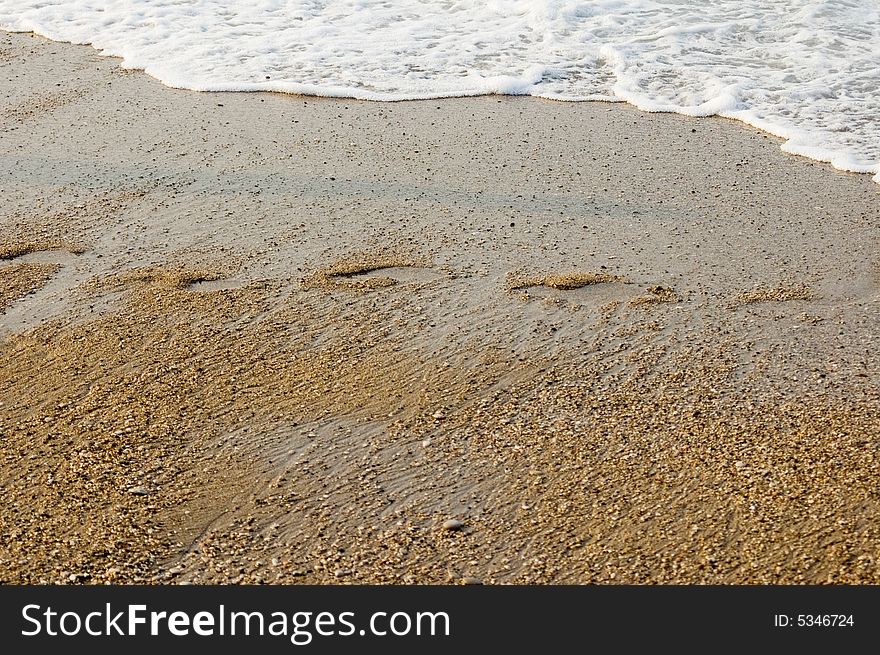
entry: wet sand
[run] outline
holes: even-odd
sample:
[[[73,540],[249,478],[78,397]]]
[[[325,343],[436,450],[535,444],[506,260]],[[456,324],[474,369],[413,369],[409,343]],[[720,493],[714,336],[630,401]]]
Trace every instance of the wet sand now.
[[[880,185],[780,151],[778,140],[732,121],[641,113],[627,105],[494,97],[385,104],[265,94],[206,94],[170,89],[85,47],[4,32],[0,37],[0,581],[7,583],[839,583],[880,583],[880,256]]]

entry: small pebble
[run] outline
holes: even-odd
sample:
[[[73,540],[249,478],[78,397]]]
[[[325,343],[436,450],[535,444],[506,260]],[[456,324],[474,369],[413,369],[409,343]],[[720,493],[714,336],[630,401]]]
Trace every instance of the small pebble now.
[[[451,531],[457,531],[464,527],[464,523],[457,519],[449,519],[443,523],[443,529]]]

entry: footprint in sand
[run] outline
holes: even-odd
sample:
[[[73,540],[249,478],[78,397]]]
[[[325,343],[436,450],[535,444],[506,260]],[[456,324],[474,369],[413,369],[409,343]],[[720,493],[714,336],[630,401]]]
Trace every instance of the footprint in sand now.
[[[658,285],[653,285],[646,288],[646,293],[642,295],[631,298],[627,304],[631,307],[649,307],[661,304],[680,302],[681,299],[677,293],[671,288]]]
[[[773,303],[795,301],[807,301],[815,299],[816,295],[810,287],[802,283],[795,284],[785,284],[775,287],[760,287],[738,293],[731,304],[733,308],[749,305],[765,303]]]
[[[229,277],[230,270],[223,266],[198,268],[190,268],[177,264],[166,264],[131,269],[112,274],[93,277],[79,287],[79,291],[87,297],[90,308],[99,313],[115,312],[132,300],[140,309],[161,307],[169,311],[192,309],[203,311],[219,311],[237,313],[255,305],[254,291],[265,287],[264,283],[247,281],[237,277]]]
[[[0,311],[4,310],[14,302],[37,291],[44,286],[61,268],[61,264],[25,263],[20,263],[0,268]]]
[[[70,244],[60,240],[38,240],[36,241],[12,242],[10,241],[0,242],[0,262],[16,260],[40,253],[48,252],[65,251],[72,255],[80,255],[84,253],[85,249]]]
[[[632,295],[631,290],[632,283],[626,277],[602,272],[569,271],[564,273],[525,275],[513,273],[508,275],[506,287],[508,291],[520,291],[524,300],[540,299],[548,303],[563,303],[573,308],[584,307],[591,307],[602,310],[618,306]],[[565,292],[563,296],[557,292]]]
[[[165,267],[151,266],[127,271],[95,281],[88,286],[93,290],[118,291],[128,288],[154,288],[170,291],[185,291],[197,293],[242,289],[246,284],[241,280],[228,277],[227,272],[213,268],[190,269],[179,267]]]
[[[585,272],[574,271],[560,274],[548,274],[529,276],[510,275],[508,279],[508,290],[519,290],[542,287],[552,289],[569,291],[597,285],[613,283],[631,284],[625,277],[605,273]]]
[[[0,311],[4,310],[15,302],[40,290],[58,273],[69,258],[84,253],[83,249],[75,247],[60,241],[35,241],[31,242],[8,242],[0,243],[0,263],[10,262],[0,267]]]
[[[658,285],[647,286],[644,294],[633,296],[632,289],[635,284],[626,277],[603,272],[570,271],[565,273],[529,275],[508,274],[507,291],[521,291],[527,299],[533,297],[540,298],[550,302],[558,302],[562,300],[556,291],[565,291],[565,303],[571,304],[596,307],[604,312],[615,309],[624,303],[631,307],[649,307],[661,304],[679,302],[680,298],[673,289]]]
[[[401,285],[423,284],[440,278],[441,274],[435,270],[423,259],[393,254],[363,255],[338,260],[330,265],[317,270],[302,280],[303,288],[308,289],[318,288],[328,290],[354,290],[367,291]]]
[[[216,279],[200,279],[194,280],[188,283],[185,288],[187,291],[198,292],[204,292],[223,291],[239,289],[244,287],[246,283],[244,281],[230,278],[220,278]]]

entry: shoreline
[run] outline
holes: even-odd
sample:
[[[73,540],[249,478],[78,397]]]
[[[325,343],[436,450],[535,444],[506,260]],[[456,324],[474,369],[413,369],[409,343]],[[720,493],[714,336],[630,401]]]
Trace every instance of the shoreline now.
[[[623,104],[563,103],[507,96],[384,103],[276,95],[178,92],[87,48],[5,33],[0,41],[3,201],[0,252],[0,485],[6,500],[0,515],[0,580],[5,583],[453,583],[475,579],[488,583],[877,583],[880,396],[880,202],[872,180],[781,152],[771,136],[729,121],[645,113]]]
[[[313,91],[299,93],[260,88],[244,89],[198,89],[167,83],[140,67],[126,68],[120,67],[125,58],[119,55],[107,53],[89,43],[76,43],[64,40],[56,40],[37,32],[9,32],[1,29],[4,33],[29,36],[64,44],[91,48],[98,56],[115,60],[120,64],[119,70],[147,75],[167,88],[171,89],[201,93],[256,93],[275,94],[300,98],[321,98],[340,101],[389,103],[424,102],[499,96],[512,98],[516,97],[564,103],[577,103],[624,104],[645,113],[666,113],[694,118],[720,118],[733,121],[749,128],[753,128],[766,135],[780,140],[780,148],[784,153],[819,163],[828,165],[835,171],[860,175],[871,175],[874,182],[880,184],[880,170],[872,170],[867,166],[851,167],[839,166],[833,162],[834,156],[824,158],[784,148],[792,140],[780,134],[782,127],[761,125],[753,120],[732,115],[729,111],[707,115],[694,116],[690,114],[665,110],[644,109],[635,102],[623,98],[591,99],[580,99],[534,95],[529,94],[476,92],[457,95],[427,95],[415,98],[389,99],[362,97],[342,93],[330,94],[325,88],[324,93],[319,93],[320,87],[314,87]]]

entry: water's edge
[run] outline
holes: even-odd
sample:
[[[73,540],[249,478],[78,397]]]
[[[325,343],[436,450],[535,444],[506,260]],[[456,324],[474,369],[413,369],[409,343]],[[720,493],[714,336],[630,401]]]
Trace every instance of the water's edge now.
[[[9,33],[30,34],[55,42],[90,47],[100,56],[119,60],[121,67],[142,72],[168,88],[206,93],[282,93],[287,95],[343,99],[371,102],[390,103],[497,95],[533,97],[551,101],[576,103],[585,102],[624,103],[646,113],[670,113],[693,117],[716,117],[730,119],[755,128],[782,140],[780,147],[783,152],[830,165],[834,170],[860,175],[873,175],[872,180],[880,185],[880,167],[868,166],[856,166],[842,162],[833,156],[824,156],[809,146],[802,147],[794,144],[784,128],[767,121],[757,120],[746,115],[745,111],[729,110],[688,112],[667,108],[661,109],[646,107],[636,100],[602,95],[582,98],[545,95],[528,91],[522,80],[512,77],[497,80],[497,90],[491,91],[477,88],[453,92],[415,93],[400,97],[349,87],[296,84],[295,89],[275,83],[258,83],[200,86],[183,84],[171,82],[150,71],[149,67],[127,66],[125,55],[97,47],[90,43],[57,38],[34,29],[18,30],[0,27],[0,31]]]

